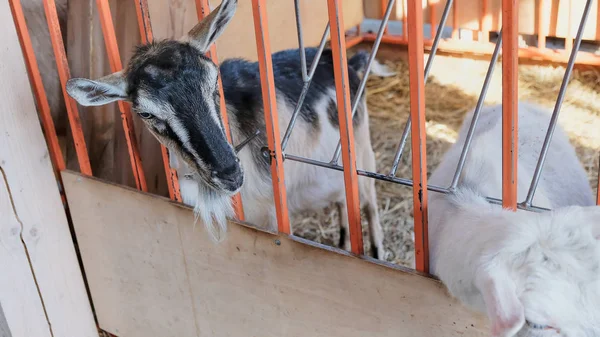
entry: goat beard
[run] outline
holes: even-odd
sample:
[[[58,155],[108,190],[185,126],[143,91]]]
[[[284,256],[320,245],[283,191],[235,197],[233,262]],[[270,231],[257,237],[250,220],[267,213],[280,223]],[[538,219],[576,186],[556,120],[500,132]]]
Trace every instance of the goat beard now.
[[[205,183],[197,176],[195,180],[198,186],[198,193],[194,207],[194,229],[198,219],[201,219],[212,240],[217,243],[221,242],[226,238],[227,230],[227,218],[234,216],[234,211],[231,198],[225,194],[221,194]]]

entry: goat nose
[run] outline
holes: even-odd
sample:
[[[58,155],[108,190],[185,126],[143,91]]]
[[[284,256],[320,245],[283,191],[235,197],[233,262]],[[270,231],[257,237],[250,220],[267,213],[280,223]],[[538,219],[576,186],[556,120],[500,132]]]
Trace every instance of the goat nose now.
[[[219,172],[220,171],[212,171],[211,174],[212,178],[218,179],[224,182],[228,182],[233,183],[237,182],[240,178],[241,174],[241,170],[239,165],[234,165],[232,166]]]

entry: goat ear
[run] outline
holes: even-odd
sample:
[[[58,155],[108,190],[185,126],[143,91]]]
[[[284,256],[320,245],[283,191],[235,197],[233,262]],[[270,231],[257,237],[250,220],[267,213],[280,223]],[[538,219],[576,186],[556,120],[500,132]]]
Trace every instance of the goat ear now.
[[[189,31],[188,35],[189,43],[203,54],[207,52],[211,44],[219,37],[233,17],[237,7],[238,0],[223,0],[221,4],[215,9],[205,18]]]
[[[104,105],[119,100],[125,100],[128,98],[127,93],[127,83],[122,71],[119,71],[96,80],[92,80],[81,78],[73,78],[67,81],[66,87],[67,93],[80,104],[84,106],[95,106]]]
[[[524,309],[516,293],[516,286],[506,270],[500,270],[484,271],[478,275],[476,281],[476,285],[482,294],[491,324],[493,337],[512,337],[520,330],[525,323]]]

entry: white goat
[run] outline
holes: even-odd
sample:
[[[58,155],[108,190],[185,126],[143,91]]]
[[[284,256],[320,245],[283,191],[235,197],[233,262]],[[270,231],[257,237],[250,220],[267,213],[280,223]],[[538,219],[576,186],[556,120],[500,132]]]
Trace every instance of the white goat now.
[[[600,336],[600,208],[595,207],[589,182],[572,146],[560,127],[556,128],[533,204],[554,210],[542,213],[505,210],[488,202],[486,196],[500,198],[502,189],[501,164],[502,123],[501,106],[483,108],[458,188],[452,195],[432,193],[429,205],[431,261],[431,272],[442,280],[452,294],[468,306],[488,315],[494,336],[556,336],[585,337]],[[551,116],[539,107],[521,103],[519,107],[518,177],[517,181],[519,201],[525,199]],[[431,176],[430,184],[448,187],[455,171],[472,115],[464,121],[458,140],[444,156],[440,164]]]
[[[185,41],[168,40],[156,42],[139,47],[124,72],[115,73],[94,81],[86,79],[71,79],[67,85],[67,92],[82,105],[101,105],[120,100],[128,100],[149,129],[176,157],[171,158],[172,165],[177,168],[184,203],[193,206],[214,238],[223,240],[226,229],[226,216],[232,215],[230,196],[241,190],[246,218],[249,222],[275,229],[276,223],[269,160],[262,155],[261,148],[267,144],[258,63],[235,59],[223,61],[218,69],[204,54],[234,16],[237,0],[224,0],[208,17],[197,24],[189,33]],[[330,50],[325,50],[319,62],[286,151],[290,153],[322,161],[330,160],[339,138],[332,54]],[[350,240],[343,230],[349,228],[346,214],[343,173],[287,160],[284,165],[289,210],[292,215],[307,209],[322,209],[334,201],[339,202],[342,221],[341,242],[346,250],[350,248]],[[285,131],[303,87],[298,50],[285,50],[272,55],[280,130]],[[371,178],[359,177],[359,188],[362,205],[369,223],[372,255],[384,258],[383,233],[379,220],[374,182]],[[366,101],[364,95],[354,118],[356,157],[358,169],[375,170],[375,159],[371,145]],[[229,123],[234,140],[240,141],[252,135],[258,130],[263,132],[248,145],[249,149],[237,153],[227,142],[219,110],[220,99],[216,79],[221,73]],[[369,54],[361,52],[349,59],[349,84],[351,96],[355,97]],[[317,55],[316,49],[310,47],[305,53],[309,64]],[[374,69],[383,75],[392,74],[378,63]]]

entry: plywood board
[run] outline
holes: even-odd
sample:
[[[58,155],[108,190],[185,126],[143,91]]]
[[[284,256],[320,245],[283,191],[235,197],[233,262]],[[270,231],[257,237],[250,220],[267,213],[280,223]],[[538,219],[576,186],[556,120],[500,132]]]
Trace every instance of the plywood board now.
[[[286,236],[277,236],[231,222],[227,240],[219,245],[210,242],[201,224],[194,228],[192,210],[165,199],[65,171],[63,177],[80,248],[100,327],[122,337],[177,336],[337,337],[372,336],[416,337],[485,336],[489,334],[482,317],[473,315],[449,297],[441,283],[430,278],[380,265],[314,244],[307,244]]]
[[[2,183],[0,189],[2,204],[0,208],[0,265],[3,269],[0,273],[1,301],[9,326],[14,337],[42,337],[50,335],[56,337],[89,337],[98,336],[66,217],[37,114],[17,35],[8,2],[0,2],[0,26],[2,47],[0,51],[0,76],[5,82],[0,88],[0,179]]]
[[[154,33],[156,38],[178,38],[184,35],[198,22],[194,0],[149,0],[150,15]],[[238,7],[234,18],[217,42],[218,55],[221,60],[234,57],[240,57],[252,60],[257,59],[255,38],[253,24],[252,1],[238,1]],[[271,0],[266,2],[271,46],[273,52],[291,48],[298,48],[298,43],[293,0]],[[328,21],[327,4],[324,0],[301,0],[300,5],[304,39],[306,46],[314,46],[318,45]],[[363,0],[345,0],[343,2],[344,22],[347,30],[361,23],[363,19]],[[211,1],[211,7],[216,7],[221,1]]]

